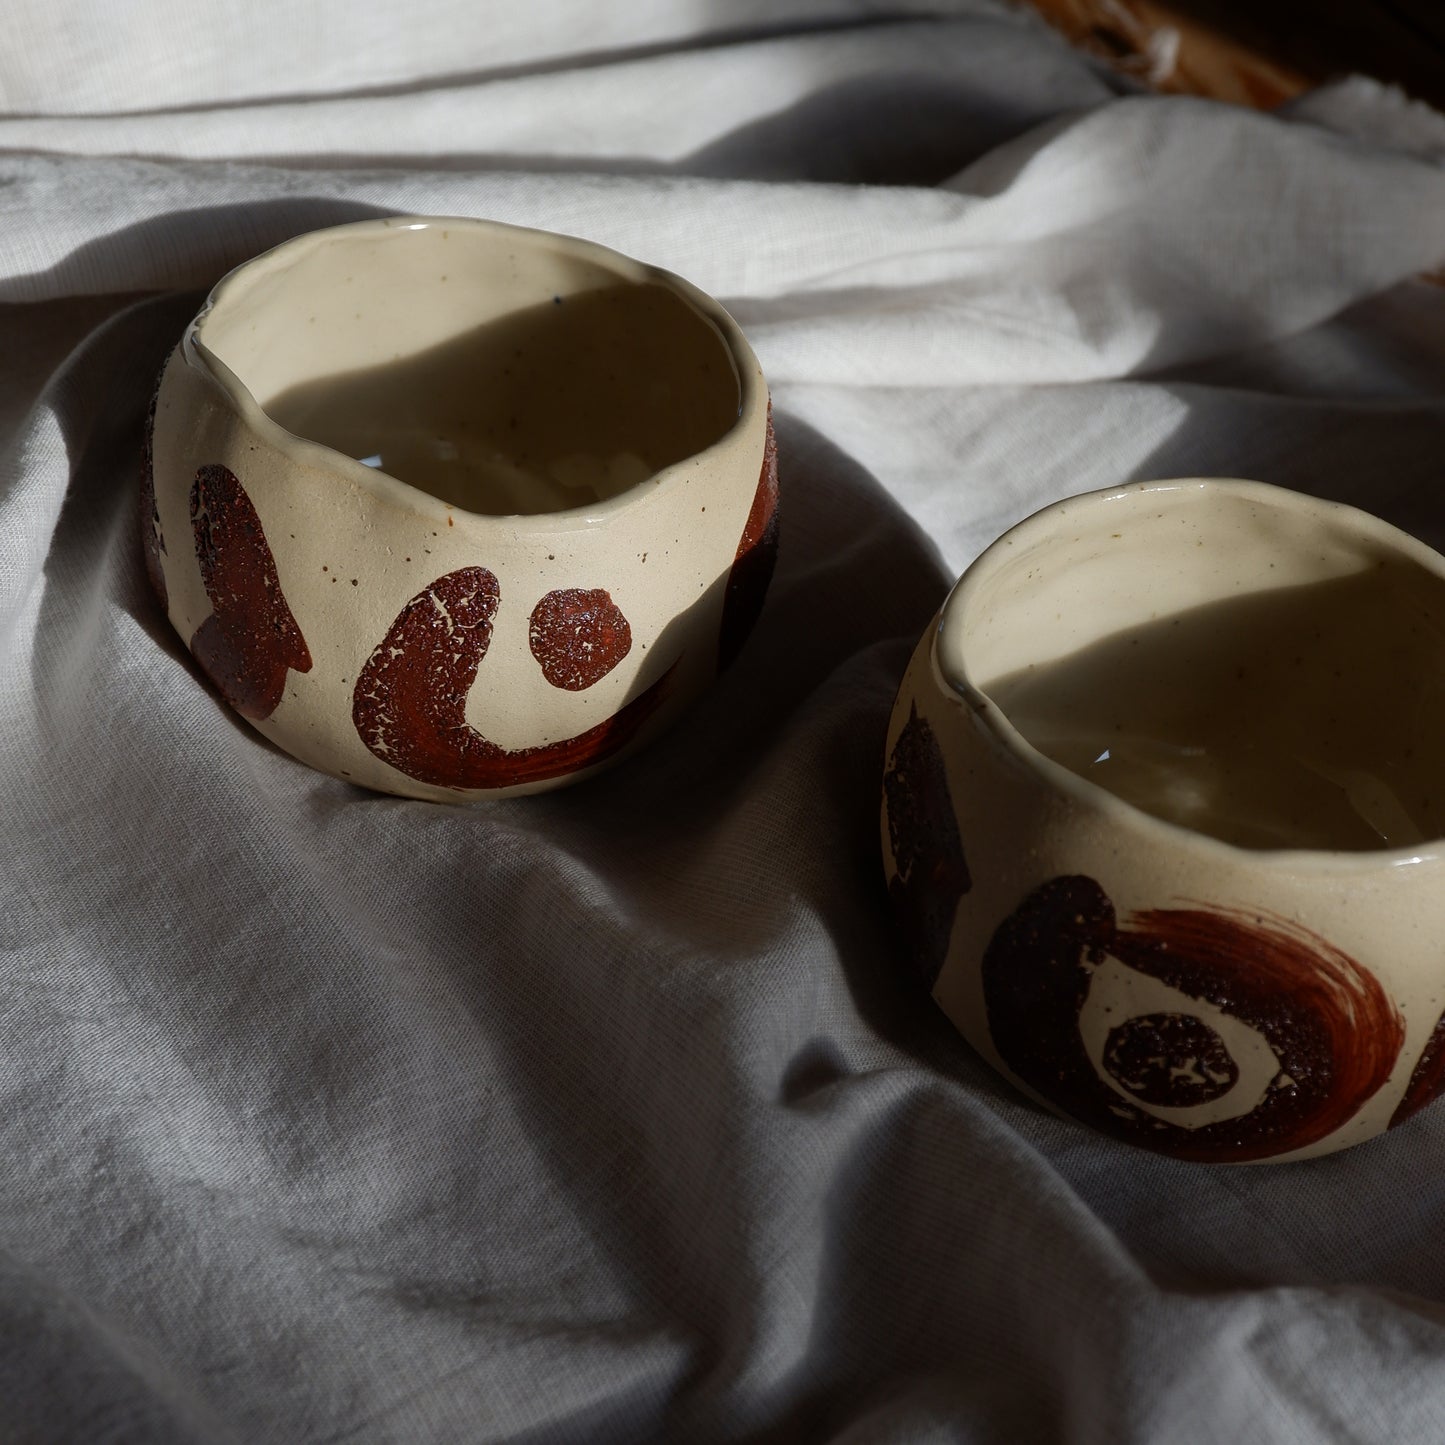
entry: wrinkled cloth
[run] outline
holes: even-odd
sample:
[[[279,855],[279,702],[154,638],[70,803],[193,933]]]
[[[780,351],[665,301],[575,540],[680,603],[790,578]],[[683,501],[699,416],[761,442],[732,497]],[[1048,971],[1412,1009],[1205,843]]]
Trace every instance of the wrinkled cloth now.
[[[462,5],[459,0],[236,7],[11,1],[0,71],[0,1195],[0,1439],[62,1441],[1388,1442],[1445,1439],[1445,1105],[1356,1151],[1288,1167],[1200,1168],[1106,1142],[1018,1097],[957,1036],[914,979],[888,917],[877,830],[884,727],[905,659],[957,574],[1001,530],[1052,499],[1134,478],[1240,474],[1352,502],[1445,543],[1445,290],[1420,277],[1445,262],[1440,119],[1365,81],[1346,82],[1274,116],[1131,92],[1023,13],[986,3],[942,5],[923,18],[896,3]],[[391,212],[477,215],[580,234],[679,272],[721,299],[747,330],[773,388],[783,500],[782,552],[766,610],[739,661],[669,734],[595,781],[535,798],[446,807],[371,795],[303,768],[228,715],[147,592],[134,500],[144,416],[158,366],[225,269],[301,230]]]

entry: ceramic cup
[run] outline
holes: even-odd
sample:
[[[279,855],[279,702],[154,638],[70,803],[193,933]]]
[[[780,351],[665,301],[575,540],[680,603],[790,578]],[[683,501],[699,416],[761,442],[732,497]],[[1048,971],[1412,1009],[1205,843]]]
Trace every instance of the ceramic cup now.
[[[263,735],[307,764],[377,790],[453,801],[554,786],[614,759],[660,729],[704,689],[740,646],[761,608],[776,546],[777,479],[766,386],[750,347],[724,310],[684,280],[583,241],[473,219],[407,218],[363,222],[301,236],[233,271],[215,289],[166,365],[156,396],[142,498],[142,533],[150,576],[173,624],[224,699]]]
[[[888,885],[903,933],[932,996],[983,1057],[1035,1100],[1119,1139],[1180,1158],[1217,1162],[1300,1158],[1344,1148],[1398,1124],[1435,1098],[1445,1079],[1445,560],[1419,542],[1356,510],[1241,480],[1185,480],[1132,485],[1052,505],[1002,536],[966,572],[912,656],[890,721],[883,786],[883,849]]]

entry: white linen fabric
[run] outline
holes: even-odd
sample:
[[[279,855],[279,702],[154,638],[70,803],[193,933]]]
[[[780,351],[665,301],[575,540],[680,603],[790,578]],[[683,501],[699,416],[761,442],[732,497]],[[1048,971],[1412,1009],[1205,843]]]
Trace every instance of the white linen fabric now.
[[[1445,543],[1445,290],[1416,278],[1445,261],[1441,125],[1381,88],[1354,81],[1275,117],[1129,93],[1024,15],[994,5],[664,0],[625,6],[319,0],[303,7],[10,0],[0,70],[0,1058],[0,1438],[27,1441],[1397,1442],[1445,1437],[1445,1106],[1352,1153],[1276,1169],[1185,1166],[1103,1141],[1015,1096],[960,1040],[912,979],[887,915],[876,828],[883,727],[906,656],[954,577],[997,532],[1051,499],[1135,477],[1241,474],[1351,501]],[[582,234],[678,271],[722,299],[749,332],[774,389],[783,495],[783,550],[767,608],[742,658],[674,731],[613,773],[546,797],[448,808],[373,796],[305,770],[227,715],[146,592],[134,516],[141,425],[156,370],[206,289],[231,265],[300,230],[387,211],[479,215]]]

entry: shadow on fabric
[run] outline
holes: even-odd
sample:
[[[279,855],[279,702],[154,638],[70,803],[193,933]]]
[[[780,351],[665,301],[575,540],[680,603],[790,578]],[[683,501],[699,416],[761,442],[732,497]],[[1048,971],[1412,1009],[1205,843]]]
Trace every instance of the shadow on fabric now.
[[[609,878],[655,926],[697,950],[750,959],[776,949],[800,907],[822,922],[839,954],[855,1004],[876,1030],[906,1052],[917,1047],[919,1020],[934,1012],[894,937],[883,878],[878,821],[885,729],[900,677],[915,644],[954,582],[927,536],[868,471],[800,419],[780,410],[777,420],[782,527],[778,567],[760,621],[736,663],[673,729],[636,758],[578,788],[529,800],[562,847]],[[816,1060],[798,1059],[789,1090],[805,1090],[807,1079],[828,1071],[822,1044]],[[697,903],[712,879],[729,880],[740,893],[703,909]],[[811,840],[808,855],[777,859],[774,842],[785,834]],[[696,851],[701,837],[718,857],[719,867]]]
[[[306,169],[368,168],[460,172],[510,171],[536,173],[682,176],[741,181],[931,187],[943,182],[1042,122],[1036,104],[1025,100],[1015,107],[996,96],[986,104],[933,72],[856,77],[834,82],[780,109],[750,121],[673,161],[639,155],[617,156],[466,152],[443,155],[331,151],[305,158]],[[262,155],[249,158],[255,164],[297,166],[294,156]]]

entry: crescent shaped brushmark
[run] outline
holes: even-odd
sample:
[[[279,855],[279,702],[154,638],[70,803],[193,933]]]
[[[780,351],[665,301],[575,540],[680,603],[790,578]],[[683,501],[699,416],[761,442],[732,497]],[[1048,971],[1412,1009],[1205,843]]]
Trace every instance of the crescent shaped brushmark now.
[[[573,738],[517,750],[503,749],[476,731],[465,719],[465,705],[490,642],[501,589],[494,574],[484,567],[470,566],[445,574],[405,605],[359,674],[353,692],[353,723],[363,742],[375,756],[418,782],[461,790],[494,789],[544,781],[596,765],[631,742],[661,703],[678,663],[615,714]]]
[[[883,785],[890,844],[897,872],[889,883],[890,902],[924,981],[931,989],[945,962],[957,907],[972,883],[954,812],[942,751],[927,720],[919,716],[915,705],[898,737],[885,772]]]
[[[309,650],[282,591],[274,559],[255,508],[237,476],[219,464],[199,468],[190,492],[190,511],[195,548],[205,589],[213,610],[191,638],[190,650],[227,702],[242,715],[257,722],[270,716],[283,696],[288,670],[308,673],[313,665]]]
[[[1108,1134],[1181,1159],[1238,1163],[1304,1148],[1337,1130],[1389,1079],[1404,1040],[1403,1020],[1377,979],[1318,935],[1236,911],[1197,908],[1142,911],[1118,927],[1113,904],[1098,883],[1084,875],[1055,878],[1031,893],[997,929],[984,956],[983,981],[990,1033],[1004,1063],[1036,1092],[1064,1112]],[[1188,1128],[1129,1105],[1099,1074],[1086,1052],[1079,1021],[1094,971],[1107,957],[1241,1021],[1261,1035],[1279,1061],[1279,1072],[1256,1106],[1242,1115]],[[1202,1021],[1190,1019],[1158,1041],[1169,1049]],[[1214,1076],[1228,1074],[1209,1044]],[[1130,1066],[1115,1038],[1115,1061]],[[1188,1043],[1209,1043],[1195,1028]],[[1130,1080],[1111,1070],[1125,1088]]]
[[[760,615],[776,564],[779,542],[779,495],[776,442],[769,400],[764,452],[759,480],[727,582],[719,638],[719,671],[728,667],[737,656]]]

